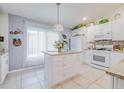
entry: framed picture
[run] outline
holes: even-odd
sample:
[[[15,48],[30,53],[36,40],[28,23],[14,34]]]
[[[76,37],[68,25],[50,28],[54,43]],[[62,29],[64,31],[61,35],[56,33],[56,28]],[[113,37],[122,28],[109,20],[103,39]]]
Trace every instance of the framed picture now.
[[[4,42],[4,37],[2,36],[0,36],[0,42]]]

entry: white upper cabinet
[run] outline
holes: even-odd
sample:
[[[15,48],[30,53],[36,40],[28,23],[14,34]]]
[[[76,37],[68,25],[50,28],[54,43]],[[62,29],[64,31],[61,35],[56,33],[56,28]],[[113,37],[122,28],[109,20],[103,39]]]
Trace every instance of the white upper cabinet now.
[[[106,23],[102,24],[96,26],[95,31],[96,29],[95,33],[97,34],[102,33],[104,34],[105,33],[111,33],[111,22]]]
[[[78,29],[72,31],[72,36],[73,36],[77,34],[84,34],[86,32],[86,28],[82,27]]]
[[[106,33],[111,33],[111,22],[109,22],[107,23],[101,24],[101,31],[105,32]]]
[[[83,47],[83,41],[82,43],[83,39],[83,36],[73,36],[75,37],[71,37],[71,51],[82,51]]]
[[[94,40],[108,40],[112,39],[114,41],[124,40],[124,19],[117,19],[119,20],[115,20],[111,22],[109,22],[102,24],[94,26],[92,26],[85,28],[80,28],[76,30],[72,31],[72,33],[73,35],[78,34],[84,34],[85,36],[86,43],[87,42],[92,42]]]
[[[94,39],[94,32],[95,26],[89,26],[91,27],[87,27],[86,32],[85,36],[86,34],[86,37],[87,42],[92,42]]]
[[[109,22],[107,23],[101,24],[96,26],[95,28],[94,35],[95,33],[94,38],[94,40],[107,40],[112,39],[112,37],[111,32],[112,34],[111,29],[111,22]]]
[[[123,20],[121,19],[117,20],[114,20],[112,23],[112,40],[116,40],[114,41],[120,40],[124,40],[123,33],[124,35],[123,28]]]

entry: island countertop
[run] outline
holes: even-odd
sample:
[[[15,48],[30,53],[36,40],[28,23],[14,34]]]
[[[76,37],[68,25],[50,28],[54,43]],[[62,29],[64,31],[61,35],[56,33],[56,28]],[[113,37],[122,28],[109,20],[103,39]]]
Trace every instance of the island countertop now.
[[[73,54],[82,53],[82,51],[64,51],[60,52],[52,51],[45,51],[47,52],[43,51],[42,53],[47,54],[53,56],[64,55]]]
[[[124,59],[122,60],[118,63],[114,65],[108,69],[107,68],[106,73],[119,78],[122,79],[124,79]]]

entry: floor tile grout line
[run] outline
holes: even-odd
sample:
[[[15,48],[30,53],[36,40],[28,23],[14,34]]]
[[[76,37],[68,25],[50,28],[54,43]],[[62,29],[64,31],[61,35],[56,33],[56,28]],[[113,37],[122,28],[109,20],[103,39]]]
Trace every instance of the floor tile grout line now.
[[[92,85],[94,81],[92,81],[88,79],[85,78],[85,77],[81,77],[89,81],[91,81],[91,83],[84,89],[86,89],[91,85]]]
[[[71,81],[78,85],[82,88],[83,87],[84,90],[85,88],[79,84],[73,80]]]
[[[108,89],[107,88],[99,84],[96,84],[104,88],[104,89]],[[105,74],[104,73],[104,75],[105,75]],[[97,79],[97,81],[98,81],[98,80]]]
[[[41,87],[43,87],[37,74],[37,73],[35,68],[35,72],[34,70],[37,80],[38,78],[38,81]]]
[[[105,74],[102,75],[102,76],[101,76],[99,78],[94,81],[92,81],[91,85],[101,78],[101,77],[104,76]],[[82,77],[85,78],[86,80],[89,80],[89,79],[86,78],[85,77]],[[96,69],[95,67],[94,69]],[[93,68],[93,67],[90,67]],[[100,69],[97,69],[100,70]],[[87,88],[89,87],[90,85]],[[83,75],[82,76],[83,76]],[[90,80],[91,81],[91,80]],[[97,85],[98,85],[98,84]],[[100,87],[101,87],[101,86]]]
[[[105,75],[106,74],[103,75],[94,81],[93,81],[91,85],[101,78],[103,78],[101,77]],[[100,86],[101,88],[105,89],[104,88]],[[96,84],[97,85],[99,86],[100,85]],[[88,88],[90,85],[87,87]]]
[[[32,70],[34,74],[34,78],[35,76],[38,81],[37,84],[38,82],[39,84],[39,81],[36,76],[35,71],[34,72],[32,68]],[[35,83],[31,83],[33,84],[37,83],[36,82]],[[29,85],[25,86],[26,87]],[[34,68],[34,70],[35,70],[35,69]],[[28,70],[27,69],[27,71],[28,71]],[[22,78],[22,80],[23,80],[23,79]],[[41,86],[41,85],[40,84],[40,86]],[[23,87],[22,88],[23,90]]]

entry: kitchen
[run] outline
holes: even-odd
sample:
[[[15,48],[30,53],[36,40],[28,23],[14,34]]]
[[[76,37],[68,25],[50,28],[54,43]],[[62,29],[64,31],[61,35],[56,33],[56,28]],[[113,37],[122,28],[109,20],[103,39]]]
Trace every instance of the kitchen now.
[[[108,89],[117,88],[124,88],[123,74],[121,74],[122,79],[117,85],[117,79],[115,79],[115,74],[118,72],[108,71],[110,70],[124,58],[124,16],[123,11],[124,13],[124,8],[123,4],[106,4],[107,7],[105,9],[104,5],[94,4],[82,4],[67,4],[60,4],[30,4],[28,9],[26,4],[24,4],[25,8],[28,10],[29,9],[30,14],[34,14],[35,16],[30,18],[30,15],[26,14],[28,12],[23,10],[20,4],[0,4],[2,8],[2,12],[0,18],[0,22],[3,28],[0,28],[1,31],[3,30],[5,32],[0,32],[0,38],[1,54],[0,58],[1,62],[0,68],[1,74],[0,73],[1,88],[17,88],[21,89],[26,88],[36,88],[40,89],[45,88],[61,88],[68,89],[72,88],[73,89],[82,88],[86,89],[99,88],[110,88]],[[64,31],[59,24],[60,28],[53,29],[52,25],[45,25],[48,23],[39,22],[36,16],[34,12],[31,8],[35,10],[36,6],[42,7],[40,8],[44,10],[44,8],[49,9],[54,9],[50,11],[56,11],[56,9],[60,9],[64,12],[67,9],[71,9],[71,12],[67,13],[68,14],[63,13],[63,16],[60,13],[60,18],[66,15],[67,16],[72,13],[73,8],[77,9],[78,8],[72,5],[76,5],[80,7],[80,11],[85,10],[81,7],[84,5],[85,7],[89,6],[89,11],[93,6],[93,11],[97,7],[103,6],[99,10],[100,17],[96,19],[88,21],[87,17],[82,18],[83,23],[78,22],[78,23],[74,20],[77,25],[70,28],[64,27]],[[105,76],[104,80],[109,80],[109,84],[99,83],[99,79],[101,80],[103,76]],[[14,9],[18,11],[17,6],[20,6],[20,12],[26,16],[17,13],[19,12],[15,12]],[[70,20],[69,24],[65,19],[65,25],[69,27],[72,22]],[[49,12],[43,12],[41,16],[45,19],[45,15]],[[63,30],[59,33],[53,30]],[[106,9],[107,16],[103,13]],[[11,87],[11,83],[16,84]],[[10,9],[8,11],[7,5]],[[56,12],[52,14],[56,15]],[[18,76],[16,78],[12,76]],[[57,8],[61,5],[62,7]],[[77,17],[77,15],[75,19],[79,17]],[[54,21],[55,23],[56,17]],[[105,77],[109,77],[109,79]],[[49,16],[46,17],[50,18]],[[59,17],[56,18],[59,19]]]

